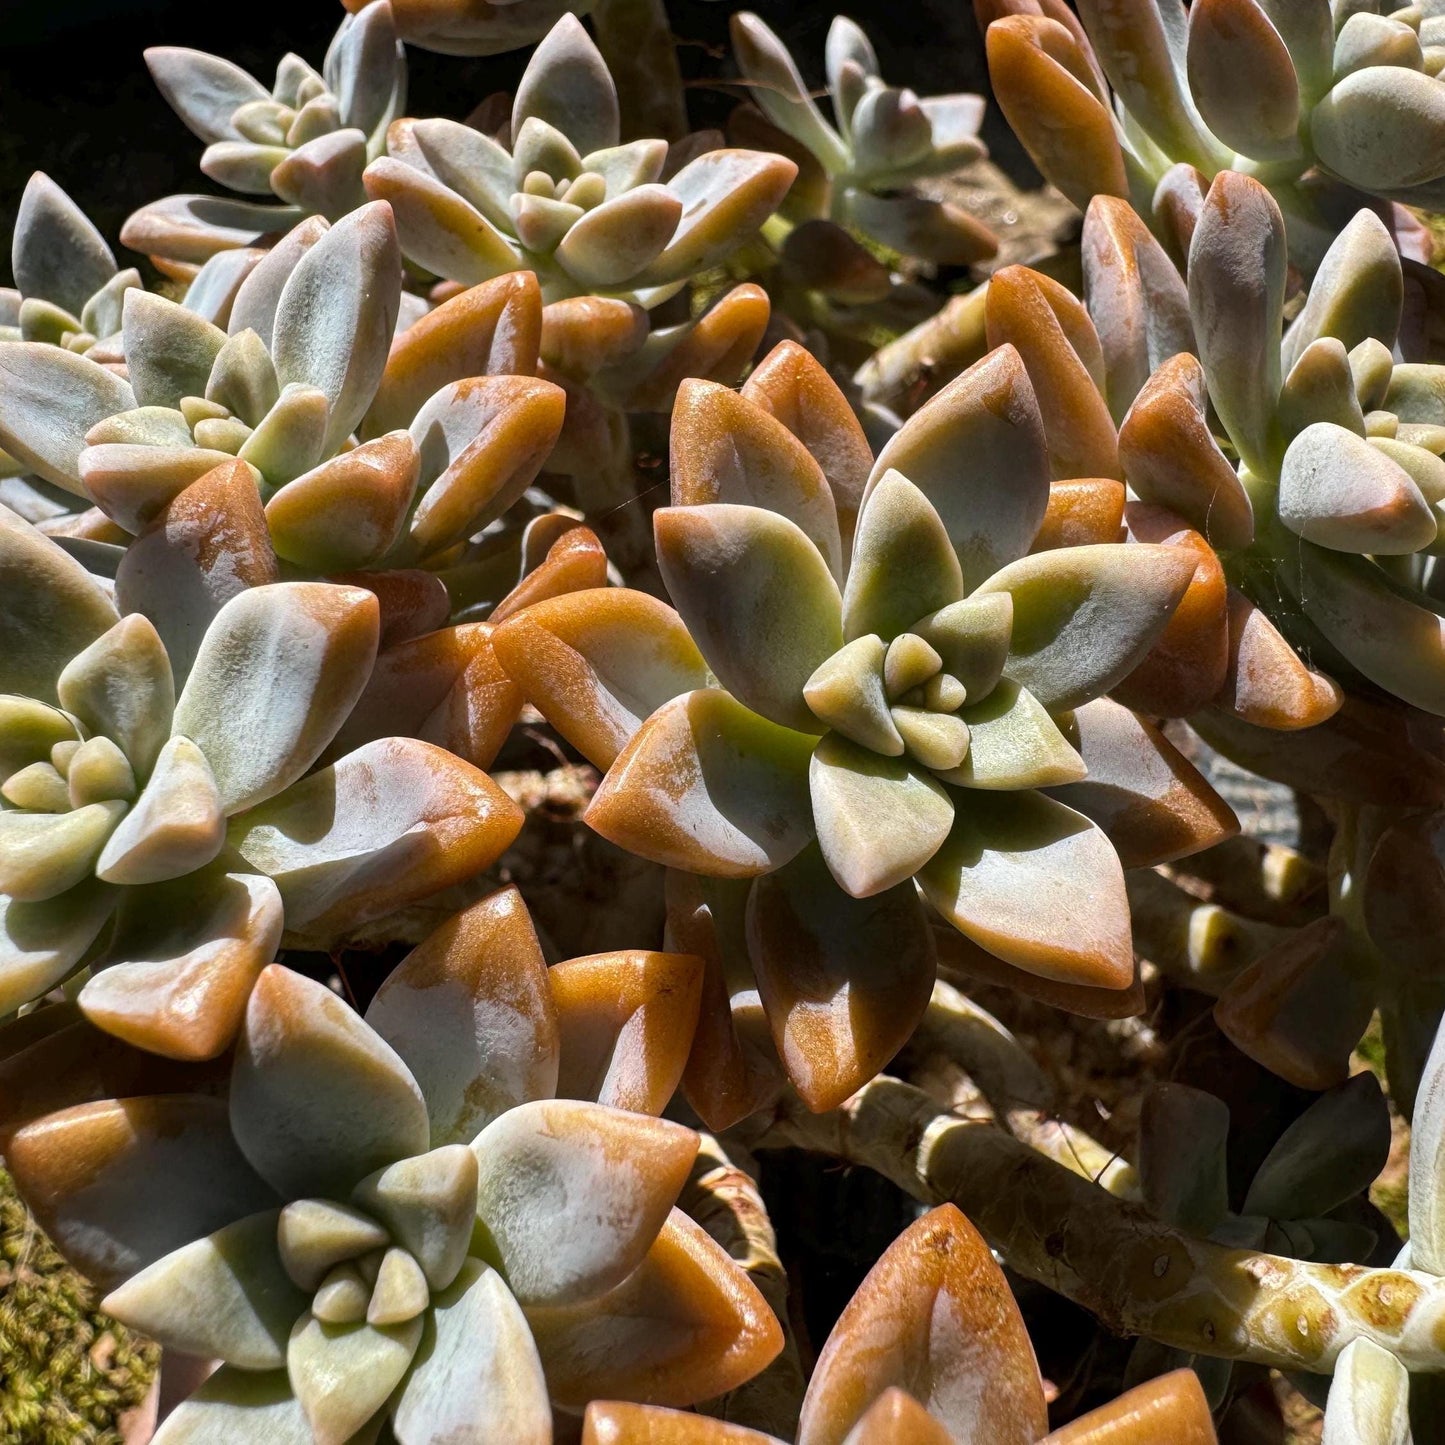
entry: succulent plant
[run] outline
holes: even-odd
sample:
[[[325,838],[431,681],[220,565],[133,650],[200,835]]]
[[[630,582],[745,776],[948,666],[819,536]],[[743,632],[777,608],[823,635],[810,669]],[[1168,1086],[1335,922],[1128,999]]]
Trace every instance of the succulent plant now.
[[[222,250],[248,246],[266,235],[279,235],[310,214],[337,221],[366,200],[361,177],[368,162],[383,151],[388,127],[406,105],[405,54],[387,0],[380,0],[343,19],[319,73],[294,52],[282,58],[271,90],[226,59],[183,47],[159,46],[146,51],[146,61],[163,95],[192,132],[207,144],[200,166],[209,179],[243,195],[274,198],[275,203],[201,195],[176,195],[151,203],[133,215],[122,230],[122,242],[164,264],[196,265]]]
[[[587,15],[594,7],[595,0],[390,0],[398,36],[407,43],[444,54],[470,56],[493,55],[539,41],[564,14]],[[361,13],[378,0],[343,0],[346,9],[353,14]]]
[[[735,57],[754,104],[805,154],[805,172],[791,207],[799,220],[828,221],[857,231],[890,250],[940,264],[969,265],[994,255],[998,241],[988,229],[958,206],[918,193],[915,182],[952,174],[987,154],[977,134],[984,112],[983,98],[969,93],[920,98],[910,89],[890,86],[881,78],[876,52],[861,27],[843,15],[834,18],[826,42],[826,67],[834,124],[824,119],[789,52],[773,31],[751,12],[741,12],[730,20]],[[794,248],[842,247],[846,243],[813,230],[790,239]]]
[[[697,959],[643,952],[569,961],[548,969],[520,896],[504,889],[443,923],[387,979],[363,1017],[323,986],[275,964],[263,971],[249,997],[223,1104],[194,1094],[107,1100],[45,1116],[16,1133],[8,1149],[12,1169],[57,1239],[110,1290],[105,1307],[175,1350],[221,1360],[223,1366],[164,1422],[156,1441],[346,1441],[389,1418],[397,1440],[411,1443],[503,1438],[550,1442],[552,1405],[578,1409],[597,1393],[687,1405],[754,1375],[781,1347],[780,1327],[744,1273],[674,1205],[699,1145],[693,1131],[648,1115],[667,1103],[683,1059],[696,1001]],[[166,1159],[166,1186],[188,1201],[140,1228],[128,1180]],[[85,1159],[91,1182],[77,1192],[65,1160]],[[216,1222],[189,1238],[187,1225],[204,1217]]]
[[[1388,11],[1374,4],[1317,0],[1209,0],[1186,7],[1181,0],[1083,0],[1077,18],[1060,0],[976,0],[981,24],[986,25],[990,73],[1000,107],[1041,171],[1083,210],[1096,194],[1125,198],[1172,242],[1181,262],[1203,193],[1217,175],[1228,170],[1253,175],[1268,185],[1288,220],[1288,245],[1294,262],[1312,273],[1339,229],[1370,195],[1393,228],[1409,233],[1416,223],[1393,203],[1430,207],[1440,200],[1433,137],[1445,122],[1445,89],[1437,77],[1442,51],[1429,8]]]
[[[933,1208],[901,1234],[880,1257],[842,1313],[821,1351],[803,1405],[795,1445],[1037,1445],[1087,1445],[1107,1441],[1210,1445],[1216,1440],[1207,1405],[1194,1375],[1183,1369],[1151,1381],[1050,1433],[1042,1385],[1025,1326],[1002,1272],[978,1232],[952,1204]],[[771,1435],[647,1405],[598,1402],[587,1407],[583,1445],[782,1445]]]
[[[120,617],[105,591],[75,560],[14,515],[0,509],[4,560],[4,767],[0,899],[3,915],[0,1009],[12,1012],[88,966],[79,1001],[90,1020],[143,1048],[181,1058],[214,1058],[234,1038],[252,983],[276,952],[284,930],[324,941],[475,874],[497,858],[521,827],[521,812],[483,773],[435,745],[391,736],[367,742],[318,772],[310,772],[365,690],[377,652],[380,613],[375,595],[357,587],[285,581],[244,590],[220,607],[201,637],[188,673],[178,678],[157,629],[142,615]]]
[[[12,239],[11,264],[15,287],[0,289],[0,340],[48,342],[82,354],[100,342],[112,341],[119,331],[124,292],[142,285],[140,274],[132,268],[121,271],[107,242],[68,194],[45,173],[33,173],[22,195]]]
[[[770,216],[797,172],[794,163],[778,155],[738,149],[712,149],[697,155],[662,180],[669,156],[666,141],[642,139],[620,143],[617,92],[603,58],[577,18],[565,14],[536,49],[518,87],[502,140],[445,119],[401,120],[388,133],[388,154],[373,161],[364,173],[367,193],[394,206],[403,250],[410,261],[437,276],[470,285],[519,268],[535,271],[546,301],[593,295],[617,297],[650,309],[675,294],[695,275],[722,262]]]
[[[780,1054],[794,1083],[817,1108],[849,1094],[905,1040],[928,997],[935,951],[918,890],[946,919],[1012,968],[1096,990],[1126,989],[1135,977],[1121,862],[1112,837],[1092,819],[1131,826],[1109,799],[1152,792],[1138,768],[1161,766],[1175,792],[1153,793],[1134,818],[1168,819],[1152,842],[1170,857],[1217,840],[1235,826],[1228,810],[1160,737],[1100,696],[1127,676],[1161,634],[1194,575],[1193,555],[1172,547],[1108,543],[1026,555],[1050,503],[1045,431],[1019,354],[1004,346],[919,411],[874,459],[842,395],[808,353],[787,343],[762,362],[741,395],[698,381],[681,388],[672,426],[672,506],[655,514],[659,564],[678,611],[627,589],[573,593],[513,614],[493,637],[502,665],[555,727],[606,774],[586,818],[606,839],[677,870],[705,876],[714,926],[728,935],[746,912],[747,947]],[[834,989],[876,1000],[866,1030],[831,1014]],[[793,974],[800,953],[817,976]]]
[[[236,291],[227,332],[184,306],[138,289],[128,293],[121,332],[127,375],[124,379],[83,357],[33,345],[6,348],[7,393],[0,403],[0,438],[7,449],[47,483],[96,503],[91,540],[125,546],[131,537],[151,537],[187,487],[234,458],[252,480],[250,496],[233,498],[257,544],[312,575],[407,567],[442,554],[488,524],[520,496],[541,467],[561,429],[565,399],[559,387],[531,376],[471,374],[489,367],[535,369],[541,309],[529,277],[510,278],[453,299],[393,341],[400,294],[400,260],[390,209],[369,203],[329,228],[321,217],[304,222],[252,269]],[[267,570],[267,560],[251,556],[249,566]]]

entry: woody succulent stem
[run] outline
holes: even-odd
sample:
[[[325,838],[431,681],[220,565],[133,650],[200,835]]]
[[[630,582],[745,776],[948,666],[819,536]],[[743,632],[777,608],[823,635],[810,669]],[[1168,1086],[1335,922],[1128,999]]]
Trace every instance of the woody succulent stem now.
[[[1053,1161],[993,1124],[958,1118],[909,1085],[882,1075],[833,1112],[811,1115],[797,1102],[784,1102],[761,1145],[805,1147],[872,1168],[929,1205],[952,1201],[969,1216],[1010,1267],[1079,1303],[1115,1333],[1141,1335],[1184,1350],[1288,1369],[1327,1372],[1346,1345],[1362,1337],[1391,1351],[1412,1371],[1445,1371],[1445,1280],[1409,1271],[1311,1263],[1213,1244],[1168,1226]]]

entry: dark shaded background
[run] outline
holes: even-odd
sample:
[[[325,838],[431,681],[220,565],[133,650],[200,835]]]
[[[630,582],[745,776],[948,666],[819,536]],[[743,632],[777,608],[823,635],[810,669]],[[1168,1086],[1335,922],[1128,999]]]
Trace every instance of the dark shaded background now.
[[[114,244],[123,218],[143,204],[173,192],[220,190],[197,169],[203,145],[186,129],[155,90],[141,57],[144,47],[155,44],[185,45],[224,55],[270,85],[280,55],[292,49],[318,67],[343,10],[336,0],[69,0],[0,0],[0,274],[9,283],[9,237],[23,184],[33,170],[43,169],[72,194]],[[910,85],[922,94],[986,89],[986,69],[970,0],[863,0],[846,9],[870,34],[890,82]],[[696,0],[670,0],[668,10],[678,39],[694,125],[719,125],[742,94],[725,83],[734,74],[727,53],[727,17],[740,6]],[[411,47],[409,114],[462,117],[493,90],[512,89],[525,63],[527,51],[475,60],[434,55]],[[835,7],[792,0],[755,0],[754,9],[787,41],[809,82],[821,85],[823,43]],[[1022,153],[991,106],[984,134],[997,161],[1017,172]]]

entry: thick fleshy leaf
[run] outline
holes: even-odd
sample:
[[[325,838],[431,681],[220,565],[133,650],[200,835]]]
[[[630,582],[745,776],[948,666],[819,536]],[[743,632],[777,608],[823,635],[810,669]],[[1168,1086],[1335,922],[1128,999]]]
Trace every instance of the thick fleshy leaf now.
[[[1082,304],[1060,283],[1020,265],[999,270],[989,281],[985,311],[987,343],[991,349],[1007,344],[1016,348],[1026,368],[1040,406],[1053,478],[1086,476],[1116,477],[1120,474],[1116,431],[1103,394],[1104,356],[1096,330]]]
[[[96,861],[96,875],[109,883],[135,885],[164,882],[203,866],[215,859],[224,842],[225,822],[215,778],[203,754],[190,739],[177,736],[167,741],[139,798],[114,829]]]
[[[1233,466],[1227,461],[1209,430],[1205,412],[1206,394],[1203,368],[1193,356],[1183,352],[1163,363],[1145,384],[1122,422],[1119,435],[1120,455],[1128,482],[1142,500],[1174,509],[1214,544],[1223,547],[1246,547],[1254,536],[1253,507]]]
[[[364,1176],[398,1159],[425,1152],[430,1141],[425,1105],[416,1082],[396,1053],[346,1003],[320,984],[273,964],[261,973],[248,1003],[232,1074],[230,1116],[238,1144],[258,1171],[287,1198],[332,1194],[342,1197]]]
[[[1230,981],[1214,1008],[1215,1023],[1236,1046],[1277,1075],[1300,1087],[1319,1091],[1336,1086],[1348,1078],[1350,1054],[1368,1024],[1373,1006],[1372,991],[1354,966],[1339,919],[1325,916],[1286,936]]]
[[[1103,832],[1081,814],[1037,792],[999,793],[954,792],[955,820],[951,834],[918,876],[925,896],[958,929],[1009,964],[1060,981],[1123,989],[1131,984],[1134,972],[1128,905],[1119,857]]]
[[[277,304],[271,349],[281,385],[295,382],[320,387],[331,405],[325,450],[335,452],[368,410],[385,369],[399,305],[401,258],[396,229],[389,206],[372,203],[344,217],[304,254],[286,281]]]
[[[174,701],[173,677],[166,651],[153,625],[144,616],[128,615],[65,665],[57,683],[58,701],[90,730],[115,740],[140,777],[147,778],[169,733]]]
[[[335,756],[386,735],[407,735],[437,744],[477,767],[488,767],[505,741],[523,705],[522,691],[504,673],[490,643],[490,624],[476,623],[438,630],[401,642],[380,654],[365,689],[331,745],[328,756]]]
[[[1437,179],[1445,170],[1445,98],[1431,75],[1391,65],[1366,67],[1342,78],[1311,112],[1311,141],[1322,163],[1347,182],[1374,191],[1391,191]]]
[[[1314,727],[1338,712],[1345,695],[1328,677],[1309,668],[1263,611],[1236,589],[1228,589],[1229,662],[1223,685],[1215,703],[1248,724],[1280,731]]]
[[[671,501],[677,507],[717,503],[745,505],[770,510],[796,523],[820,551],[835,576],[841,575],[841,554],[837,509],[821,467],[804,446],[781,422],[728,387],[694,378],[680,385],[672,415],[670,438]]]
[[[687,1411],[616,1401],[588,1403],[583,1422],[581,1445],[778,1445],[775,1438],[729,1422]]]
[[[811,732],[818,724],[803,698],[803,687],[818,665],[843,645],[841,598],[824,558],[796,523],[760,507],[716,503],[662,509],[653,515],[658,557],[663,579],[686,625],[721,683],[755,711],[785,727]]]
[[[117,623],[116,609],[96,580],[61,548],[7,508],[0,508],[0,591],[8,601],[0,615],[0,689],[48,704],[56,701],[57,679],[66,665]],[[0,358],[14,348],[8,344],[0,348]]]
[[[1430,545],[1435,538],[1437,519],[1410,473],[1361,436],[1327,421],[1306,427],[1290,444],[1281,467],[1278,505],[1280,518],[1293,531],[1310,541],[1335,550],[1383,555],[1413,553]]]
[[[831,173],[847,169],[847,150],[838,134],[823,118],[785,45],[755,14],[743,13],[731,17],[731,38],[739,67],[749,82],[758,105],[775,125],[811,151]]]
[[[1373,211],[1361,208],[1335,238],[1315,274],[1305,306],[1290,327],[1283,344],[1282,365],[1287,376],[1308,347],[1321,338],[1337,338],[1348,352],[1370,337],[1389,347],[1394,345],[1399,328],[1403,294],[1403,282],[1399,253],[1387,228]]]
[[[499,1274],[478,1260],[469,1259],[453,1284],[434,1296],[418,1356],[393,1405],[392,1426],[399,1445],[425,1445],[443,1438],[455,1445],[484,1445],[503,1438],[517,1445],[551,1445],[552,1433],[546,1381],[526,1319]]]
[[[960,765],[939,774],[946,781],[963,787],[999,790],[1055,786],[1075,782],[1084,776],[1085,764],[1048,712],[1026,688],[1004,678],[979,704],[965,704],[958,715],[969,729],[969,750]]]
[[[1054,797],[1088,816],[1105,831],[1126,868],[1156,865],[1192,854],[1234,835],[1240,827],[1233,811],[1182,753],[1156,727],[1117,703],[1100,698],[1074,711],[1079,751],[1089,772],[1086,779],[1050,791]]]
[[[186,266],[201,265],[223,250],[254,247],[271,234],[279,235],[306,218],[300,208],[287,205],[267,205],[225,196],[182,194],[152,202],[128,217],[121,230],[121,244],[167,262]]]
[[[566,397],[561,388],[546,380],[520,377],[474,377],[442,387],[422,408],[409,427],[420,452],[423,495],[411,519],[408,544],[420,555],[448,545],[485,526],[515,502],[536,477],[561,432]]]
[[[1114,117],[1097,75],[1093,58],[1067,26],[1041,14],[1007,14],[988,25],[985,37],[990,77],[1001,110],[1042,173],[1082,210],[1096,194],[1128,198],[1129,184]]]
[[[864,1413],[842,1445],[953,1445],[954,1437],[936,1417],[904,1390],[894,1386],[884,1391]]]
[[[908,1040],[926,1008],[934,980],[935,952],[931,931],[911,880],[863,900],[840,891],[817,848],[809,848],[785,867],[756,881],[748,898],[747,935],[762,1000],[780,1056],[792,1081],[811,1110],[820,1111],[835,1107],[879,1072]]]
[[[107,967],[93,974],[78,998],[85,1015],[102,1030],[149,1051],[185,1061],[216,1058],[230,1045],[240,1027],[250,992],[262,969],[273,960],[282,935],[282,905],[274,883],[256,874],[226,873],[223,865],[199,875],[192,874],[172,887],[125,897],[115,937],[107,953]]]
[[[314,1445],[314,1436],[302,1408],[293,1393],[284,1370],[261,1372],[223,1367],[211,1375],[163,1421],[154,1437],[154,1445],[251,1445],[260,1433],[269,1445]]]
[[[1364,558],[1301,543],[1297,574],[1285,577],[1286,586],[1297,585],[1310,599],[1309,617],[1336,649],[1367,678],[1406,702],[1436,714],[1445,713],[1445,677],[1439,660],[1445,645],[1445,618],[1416,601],[1419,595],[1391,583],[1382,570]]]
[[[722,148],[699,155],[668,180],[666,188],[682,205],[682,216],[669,243],[635,280],[645,286],[666,286],[714,266],[756,231],[777,208],[798,172],[794,162],[773,153]]]
[[[94,802],[59,814],[0,809],[0,892],[23,902],[46,902],[89,878],[106,840],[126,810],[124,801]]]
[[[447,384],[471,376],[528,375],[535,373],[542,333],[541,295],[534,272],[516,271],[468,289],[430,312],[394,339],[381,381],[364,423],[364,435],[375,436],[409,425],[424,402]]]
[[[1251,1181],[1243,1213],[1288,1219],[1327,1214],[1360,1192],[1366,1191],[1385,1165],[1390,1146],[1390,1111],[1378,1082],[1370,1072],[1362,1072],[1317,1099],[1280,1136]]]
[[[112,371],[81,355],[47,343],[18,341],[0,347],[0,447],[41,478],[76,495],[85,496],[78,461],[88,432],[97,424],[137,405],[130,385]]]
[[[897,471],[889,471],[872,484],[858,518],[853,555],[843,599],[845,635],[852,640],[874,633],[888,643],[924,617],[962,599],[963,579],[957,554],[938,512],[919,488]]]
[[[1029,379],[1018,352],[1006,345],[991,353],[943,389],[910,418],[880,451],[869,478],[865,499],[890,469],[897,470],[923,492],[942,518],[960,560],[965,589],[975,587],[996,570],[1026,553],[1047,508],[1049,470],[1044,428]]]
[[[1165,360],[1192,349],[1194,344],[1187,289],[1178,270],[1133,207],[1114,195],[1097,194],[1087,208],[1083,236],[1084,291],[1103,353],[1107,395],[1114,420],[1120,424],[1150,376]]]
[[[1231,439],[1252,471],[1268,476],[1277,447],[1274,411],[1281,384],[1280,342],[1285,285],[1286,245],[1283,217],[1271,194],[1257,181],[1236,171],[1224,170],[1213,181],[1190,246],[1187,272],[1193,321],[1210,396]]]
[[[845,547],[849,541],[872,463],[872,454],[860,422],[835,381],[813,355],[796,342],[782,340],[752,370],[742,389],[742,396],[766,408],[794,434],[817,461],[833,493]]]
[[[887,758],[851,742],[837,733],[830,733],[819,743],[810,760],[809,777],[813,819],[824,860],[840,887],[855,899],[866,899],[906,881],[931,859],[950,832],[954,808],[945,789],[928,772],[902,758]]]
[[[433,744],[407,738],[386,738],[367,744],[234,821],[229,841],[253,866],[275,880],[285,902],[287,927],[319,942],[330,940],[488,868],[514,840],[525,815],[485,774]]]
[[[544,958],[524,902],[512,887],[477,902],[439,926],[384,981],[367,1010],[365,1019],[406,1060],[426,1099],[434,1145],[470,1141],[486,1124],[520,1102],[552,1096],[558,1079],[558,1027]]]
[[[223,1361],[246,1370],[272,1370],[285,1365],[287,1339],[297,1316],[305,1312],[307,1301],[283,1271],[276,1249],[277,1211],[270,1210],[248,1217],[164,1256],[106,1297],[105,1310],[173,1350]]]
[[[1445,925],[1445,869],[1442,865],[1439,831],[1443,819],[1434,812],[1401,818],[1382,830],[1372,852],[1363,878],[1362,897],[1366,927],[1375,946],[1400,966],[1425,978],[1435,974],[1437,965],[1436,941]]]
[[[14,225],[11,258],[16,287],[23,296],[48,300],[79,317],[89,299],[116,275],[116,261],[103,236],[59,185],[42,171],[31,175],[22,194]]]
[[[274,340],[276,313],[285,284],[304,256],[329,231],[329,223],[321,216],[310,216],[291,229],[275,245],[268,249],[238,289],[228,324],[228,332],[233,338],[248,330],[255,331],[269,354]]]
[[[230,453],[200,446],[180,448],[121,443],[88,444],[80,456],[78,467],[84,486],[104,514],[127,532],[141,533],[189,486],[216,469],[234,464]]]
[[[1445,1030],[1439,1030],[1421,1074],[1421,1085],[1413,1114],[1411,1150],[1412,1180],[1424,1180],[1424,1186],[1411,1188],[1408,1204],[1410,1245],[1413,1267],[1435,1272],[1445,1258],[1445,1195],[1436,1186],[1445,1157]]]
[[[797,1438],[800,1445],[839,1445],[876,1396],[897,1385],[919,1400],[959,1438],[1026,1444],[1039,1438],[1048,1424],[1042,1384],[1021,1315],[985,1241],[955,1206],[943,1204],[912,1225],[884,1253],[845,1308],[822,1351],[805,1396]]]
[[[123,340],[128,376],[139,405],[175,407],[183,396],[203,396],[212,366],[226,339],[224,332],[183,306],[136,287],[125,294],[123,318]]]
[[[639,350],[648,336],[647,313],[639,306],[615,297],[579,296],[557,300],[543,309],[540,354],[549,367],[574,380],[585,380],[602,368],[625,361]]]
[[[63,1109],[21,1129],[9,1142],[6,1163],[33,1214],[60,1250],[100,1288],[109,1289],[179,1247],[247,1215],[275,1206],[275,1196],[245,1161],[232,1136],[224,1103],[208,1098],[176,1094],[154,1098],[110,1099]]]
[[[1194,573],[1168,623],[1144,657],[1112,691],[1119,701],[1151,717],[1185,716],[1212,702],[1227,678],[1229,659],[1228,590],[1223,564],[1205,539],[1169,509],[1131,501],[1125,509],[1130,541],[1173,547],[1194,560]]]
[[[813,830],[806,771],[815,739],[774,724],[752,713],[719,689],[703,689],[683,695],[657,709],[619,755],[588,808],[585,821],[610,841],[668,866],[725,877],[749,877],[782,866],[810,840]]]
[[[422,1155],[394,1163],[363,1180],[351,1195],[367,1214],[384,1223],[400,1248],[414,1258],[431,1290],[449,1287],[461,1269],[471,1241],[476,1212],[478,1174],[476,1156],[463,1144],[448,1144]]]
[[[890,713],[889,696],[885,686],[885,671],[890,651],[875,633],[853,640],[831,656],[810,677],[804,689],[804,698],[817,718],[861,746],[887,757],[901,757],[905,749],[904,741]]]
[[[1043,1437],[1040,1445],[1143,1445],[1147,1442],[1168,1440],[1171,1445],[1214,1445],[1217,1440],[1209,1406],[1199,1375],[1192,1369],[1182,1369],[1151,1379]]]
[[[646,718],[664,702],[707,684],[706,666],[680,617],[670,607],[641,592],[621,588],[588,590],[542,601],[501,623],[492,638],[498,660],[557,731],[599,768],[609,768]]]
[[[554,252],[556,260],[570,276],[585,287],[608,288],[624,285],[654,260],[672,237],[683,214],[683,202],[666,186],[651,184],[634,187],[587,212],[569,228]]]
[[[27,903],[9,896],[0,896],[0,1010],[9,1013],[36,999],[73,973],[108,922],[115,904],[114,890],[96,880],[88,880],[49,899]]]
[[[375,201],[386,201],[392,208],[400,244],[405,256],[433,273],[471,286],[516,270],[521,259],[513,244],[468,201],[432,176],[385,155],[369,164],[363,178],[367,194]]]
[[[265,505],[265,520],[278,555],[299,567],[326,575],[379,563],[400,537],[411,505],[420,468],[420,453],[413,438],[405,430],[392,432],[336,456],[282,486]]]
[[[575,16],[564,15],[536,47],[519,84],[512,112],[512,131],[515,136],[528,118],[537,117],[558,129],[582,155],[618,144],[619,120],[617,92],[600,52]]]
[[[416,1354],[423,1332],[423,1320],[417,1317],[399,1324],[378,1327],[369,1324],[327,1325],[308,1313],[297,1321],[290,1340],[287,1361],[289,1378],[318,1445],[346,1445],[382,1408],[393,1391],[401,1382]]]
[[[675,947],[686,948],[704,961],[705,970],[697,1027],[682,1081],[687,1100],[711,1130],[720,1131],[746,1117],[781,1092],[786,1082],[761,1005],[745,935],[745,912],[750,880],[716,880],[669,870],[665,882],[668,940]]]
[[[1411,1439],[1408,1371],[1395,1356],[1366,1338],[1356,1338],[1337,1357],[1329,1390],[1321,1445],[1407,1445]]]
[[[1190,9],[1187,69],[1190,91],[1211,131],[1230,147],[1260,161],[1293,159],[1303,152],[1297,133],[1301,117],[1300,83],[1288,47],[1257,0],[1203,0]]]
[[[555,1091],[560,1097],[594,1100],[607,1106],[660,1116],[675,1092],[690,1050],[698,1016],[704,969],[702,960],[689,954],[626,950],[567,960],[548,969],[547,979],[556,1008],[561,1057]]]
[[[257,487],[257,474],[248,464],[228,457],[187,484],[152,517],[126,549],[116,569],[117,605],[148,617],[160,633],[176,682],[183,685],[210,625],[226,602],[247,589],[277,582],[279,573]],[[194,453],[203,466],[206,453]]]
[[[914,634],[928,643],[941,658],[944,671],[962,683],[969,698],[980,700],[987,698],[999,681],[1008,655],[1013,618],[1013,598],[1006,593],[981,593],[964,599],[920,620],[913,629]]]
[[[608,560],[601,542],[591,529],[558,512],[550,515],[562,530],[548,546],[546,522],[541,517],[529,526],[530,537],[524,532],[523,567],[527,568],[519,582],[492,610],[488,620],[497,623],[537,602],[572,593],[606,587],[608,580]],[[533,564],[532,543],[538,549],[546,547],[545,554]]]
[[[527,1308],[527,1317],[546,1374],[550,1395],[558,1404],[579,1410],[591,1399],[628,1396],[680,1407],[719,1396],[754,1376],[781,1351],[784,1339],[776,1318],[746,1274],[703,1230],[679,1211],[673,1210],[637,1269],[606,1295],[576,1305]]]
[[[483,1129],[471,1145],[480,1166],[477,1210],[486,1255],[498,1263],[514,1295],[526,1305],[565,1305],[593,1299],[616,1286],[641,1263],[667,1218],[697,1151],[697,1135],[680,1125],[587,1102],[540,1099],[509,1110]]]
[[[388,1233],[374,1218],[346,1205],[319,1199],[303,1199],[287,1204],[279,1218],[276,1237],[279,1256],[288,1274],[302,1290],[311,1292],[321,1285],[336,1264],[387,1247]]]
[[[1015,561],[982,584],[978,594],[1008,593],[1014,607],[1007,673],[1050,710],[1073,707],[1104,692],[1125,678],[1164,630],[1187,589],[1195,571],[1195,558],[1187,549],[1147,544],[1123,546],[1104,544],[1041,553]]]
[[[187,126],[203,140],[208,142],[239,138],[231,120],[233,112],[245,103],[270,100],[270,96],[263,86],[240,68],[220,57],[184,47],[160,46],[145,50],[146,63],[159,89]]]
[[[173,730],[196,741],[213,770],[225,812],[235,813],[274,796],[304,774],[328,743],[360,695],[375,658],[379,633],[379,609],[374,595],[362,589],[315,583],[278,583],[240,593],[222,608],[202,641],[194,666],[176,706]]]

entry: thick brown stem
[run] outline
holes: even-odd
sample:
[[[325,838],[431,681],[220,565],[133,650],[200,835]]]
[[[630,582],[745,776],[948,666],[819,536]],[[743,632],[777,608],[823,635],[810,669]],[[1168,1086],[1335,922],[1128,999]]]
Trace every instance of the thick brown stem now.
[[[871,1167],[925,1203],[955,1202],[1011,1267],[1082,1305],[1117,1334],[1139,1334],[1188,1351],[1291,1369],[1327,1372],[1344,1346],[1362,1336],[1393,1352],[1410,1370],[1445,1371],[1445,1279],[1414,1272],[1309,1263],[1261,1252],[1233,1249],[1191,1237],[1052,1161],[991,1122],[968,1121],[939,1108],[922,1091],[885,1076],[878,1078],[833,1112],[812,1116],[796,1100],[783,1106],[761,1146],[796,1145]]]

